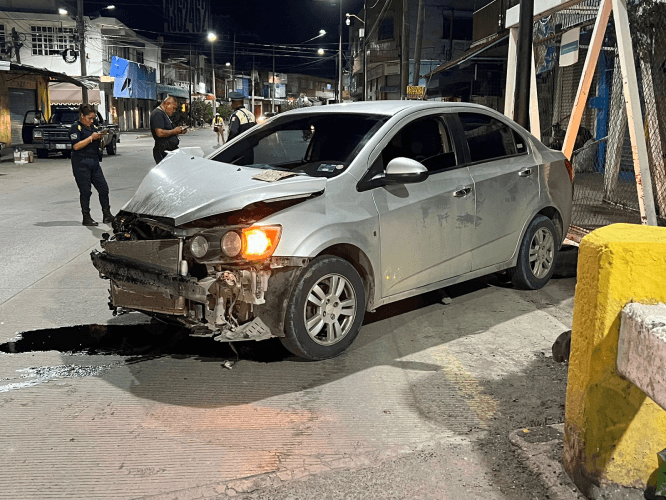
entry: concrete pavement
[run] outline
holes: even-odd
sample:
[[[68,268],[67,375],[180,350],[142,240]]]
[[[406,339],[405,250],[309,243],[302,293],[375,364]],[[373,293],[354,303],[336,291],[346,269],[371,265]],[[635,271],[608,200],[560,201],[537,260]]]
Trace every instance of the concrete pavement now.
[[[519,292],[491,277],[449,288],[453,303],[444,306],[436,293],[406,300],[368,315],[358,339],[347,354],[332,360],[308,364],[290,356],[274,341],[240,345],[240,360],[229,371],[221,362],[236,356],[223,344],[134,327],[148,320],[138,312],[112,318],[107,307],[107,283],[99,279],[88,258],[106,227],[81,227],[76,187],[67,160],[49,159],[26,165],[0,164],[0,412],[3,424],[0,434],[0,498],[223,498],[242,495],[260,498],[478,498],[500,499],[577,498],[560,475],[564,488],[559,494],[515,454],[508,434],[517,429],[561,422],[567,369],[550,359],[550,346],[562,331],[570,329],[574,279],[555,280],[540,292]],[[110,186],[113,212],[125,203],[152,164],[152,139],[123,137],[116,157],[104,157],[103,168]],[[215,134],[207,128],[184,136],[183,146],[201,145],[207,153],[214,148]],[[101,218],[98,202],[93,198],[93,216]]]

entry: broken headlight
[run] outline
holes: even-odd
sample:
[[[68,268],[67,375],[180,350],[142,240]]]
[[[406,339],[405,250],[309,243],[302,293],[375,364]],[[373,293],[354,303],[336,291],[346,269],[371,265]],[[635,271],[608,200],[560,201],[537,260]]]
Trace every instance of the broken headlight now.
[[[282,228],[276,224],[275,226],[253,226],[237,230],[229,230],[221,234],[214,232],[204,232],[194,235],[188,242],[190,253],[198,262],[216,260],[222,258],[240,258],[250,261],[262,260],[271,256],[275,250],[280,239]]]
[[[202,235],[196,235],[190,242],[190,250],[192,254],[195,258],[200,259],[204,257],[208,253],[210,246],[208,240]]]
[[[221,249],[224,254],[229,257],[236,257],[241,251],[242,247],[242,243],[240,235],[234,231],[229,231],[222,237],[221,244]]]

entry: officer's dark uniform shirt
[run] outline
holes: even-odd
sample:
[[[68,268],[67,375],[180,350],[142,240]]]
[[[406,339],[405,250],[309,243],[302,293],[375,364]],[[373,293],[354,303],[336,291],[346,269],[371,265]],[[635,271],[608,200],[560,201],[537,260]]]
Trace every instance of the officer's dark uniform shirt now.
[[[99,131],[99,127],[93,123],[90,128],[86,128],[80,121],[76,121],[70,128],[69,134],[72,146],[81,141],[86,139],[94,133]],[[72,151],[72,156],[80,158],[84,157],[99,158],[100,148],[100,139],[91,141],[91,143],[80,149]]]
[[[246,110],[243,106],[238,107],[230,117],[230,127],[228,136],[228,140],[233,138],[257,124],[254,114]]]
[[[172,123],[170,118],[164,110],[159,106],[151,112],[150,121],[151,132],[157,146],[159,146],[161,150],[166,151],[176,149],[179,143],[179,139],[177,135],[164,138],[161,138],[156,135],[156,129],[172,130],[175,128]]]

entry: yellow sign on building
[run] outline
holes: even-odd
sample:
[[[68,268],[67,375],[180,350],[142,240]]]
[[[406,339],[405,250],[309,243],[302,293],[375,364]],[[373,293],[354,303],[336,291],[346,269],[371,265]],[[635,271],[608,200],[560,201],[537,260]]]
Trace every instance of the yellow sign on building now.
[[[407,86],[407,97],[411,99],[422,99],[425,93],[425,87],[423,86]]]

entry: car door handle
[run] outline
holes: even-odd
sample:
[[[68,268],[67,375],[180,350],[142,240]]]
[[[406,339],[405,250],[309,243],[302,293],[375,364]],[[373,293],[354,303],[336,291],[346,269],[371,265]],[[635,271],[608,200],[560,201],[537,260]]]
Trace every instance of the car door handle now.
[[[518,175],[521,177],[528,177],[532,175],[532,168],[526,168],[520,171],[519,171]]]
[[[472,188],[470,187],[463,187],[465,188],[460,188],[455,191],[454,190],[453,196],[456,197],[462,197],[466,196],[471,192]]]

